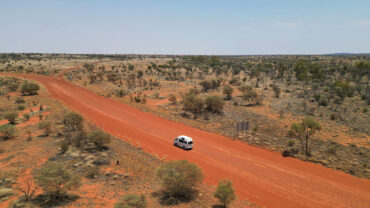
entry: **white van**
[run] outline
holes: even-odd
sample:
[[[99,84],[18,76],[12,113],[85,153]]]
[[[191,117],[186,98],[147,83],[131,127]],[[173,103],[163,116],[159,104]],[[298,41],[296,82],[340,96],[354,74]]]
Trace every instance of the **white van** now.
[[[181,147],[179,148],[186,149],[192,149],[193,147],[193,142],[192,138],[187,136],[181,135],[176,138],[175,138],[174,142],[174,146]]]

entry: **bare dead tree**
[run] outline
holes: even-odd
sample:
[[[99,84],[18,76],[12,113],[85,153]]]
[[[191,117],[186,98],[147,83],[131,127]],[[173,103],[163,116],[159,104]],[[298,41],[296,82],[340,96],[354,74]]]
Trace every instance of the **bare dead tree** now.
[[[29,201],[33,196],[35,193],[35,189],[36,191],[35,185],[31,176],[27,176],[29,177],[24,178],[22,184],[17,185],[16,189],[20,191],[24,194],[25,198],[25,201]]]

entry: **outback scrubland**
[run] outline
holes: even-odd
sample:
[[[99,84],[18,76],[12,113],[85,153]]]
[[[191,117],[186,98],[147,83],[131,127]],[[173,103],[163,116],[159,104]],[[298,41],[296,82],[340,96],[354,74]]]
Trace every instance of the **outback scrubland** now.
[[[75,72],[68,72],[68,69],[74,68],[79,71],[92,67],[104,68],[104,64],[107,59],[114,63],[122,57],[108,57],[76,55],[18,54],[5,54],[1,55],[0,98],[0,207],[148,207],[209,207],[213,206],[242,207],[258,207],[252,203],[235,197],[232,182],[225,180],[221,181],[217,187],[201,183],[203,179],[202,170],[196,165],[185,160],[166,162],[164,158],[144,152],[141,147],[114,137],[88,121],[79,114],[69,109],[53,98],[49,97],[48,91],[39,83],[14,76],[18,73],[30,73],[51,76],[58,75],[62,72],[73,81]],[[127,90],[122,84],[120,88],[113,82],[102,92]],[[105,77],[99,81],[95,80],[89,85],[93,86],[97,83],[101,84]],[[92,80],[88,76],[82,75],[81,79]],[[126,60],[143,59],[135,56]],[[126,96],[120,94],[119,99]]]
[[[131,105],[142,110],[204,130],[224,135],[260,147],[279,152],[285,157],[294,157],[302,160],[316,163],[363,178],[370,179],[370,119],[368,110],[370,106],[370,90],[369,83],[370,55],[274,56],[182,56],[114,55],[8,54],[1,54],[0,69],[2,73],[30,73],[51,76],[63,75],[69,81],[103,96]],[[139,147],[115,138],[104,132],[47,95],[47,91],[42,86],[34,82],[3,75],[0,81],[1,104],[0,181],[1,206],[19,207],[32,206],[50,207],[56,205],[79,207],[91,206],[102,207],[159,207],[163,206],[204,207],[219,205],[239,207],[256,205],[235,198],[230,181],[221,181],[217,188],[200,183],[203,177],[200,168],[186,161],[165,162],[165,158],[160,158],[146,153]],[[179,191],[169,170],[173,170],[184,177],[191,177],[194,183],[184,188],[187,192]],[[62,186],[58,188],[47,186],[47,179],[55,170],[63,173]],[[237,122],[250,122],[248,131],[236,133]],[[192,171],[189,176],[184,173],[184,169]]]
[[[370,55],[348,55],[336,56],[321,56],[157,56],[129,56],[103,57],[87,62],[84,66],[65,74],[66,78],[75,83],[106,97],[118,100],[166,118],[182,122],[195,127],[214,132],[245,141],[250,144],[280,152],[285,156],[295,157],[306,161],[310,161],[360,177],[369,178],[369,144],[370,119],[368,110],[370,102],[369,81]],[[250,125],[247,132],[236,135],[236,123],[248,121]],[[91,65],[92,61],[100,61]]]

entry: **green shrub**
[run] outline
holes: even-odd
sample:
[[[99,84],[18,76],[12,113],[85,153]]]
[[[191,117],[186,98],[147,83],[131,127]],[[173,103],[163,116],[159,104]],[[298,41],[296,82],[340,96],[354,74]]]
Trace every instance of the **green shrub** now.
[[[15,101],[16,104],[20,104],[25,103],[25,100],[23,98],[19,97],[17,97],[17,99]]]
[[[234,199],[235,201],[236,196],[233,189],[231,181],[226,179],[227,180],[224,180],[220,181],[216,190],[213,194],[220,202],[224,207],[227,207]]]
[[[21,111],[25,109],[25,106],[23,105],[18,105],[17,108],[17,110]]]
[[[82,116],[81,115],[77,113],[72,112],[65,115],[64,119],[64,123],[66,127],[70,130],[74,131],[78,130],[82,128],[83,120],[84,120]]]
[[[214,113],[222,113],[223,109],[223,108],[225,104],[221,97],[217,96],[208,96],[205,101],[206,107],[207,110]]]
[[[180,200],[185,198],[186,199],[192,198],[194,193],[194,188],[197,184],[201,183],[204,177],[200,168],[195,164],[190,163],[186,160],[181,160],[177,161],[169,161],[157,168],[156,172],[161,182],[161,185],[165,196]]]
[[[65,140],[64,140],[60,142],[60,148],[61,154],[65,153],[68,149],[69,147],[69,143]]]
[[[52,132],[51,123],[47,121],[42,121],[44,122],[40,122],[38,128],[39,129],[44,131],[44,135],[46,136],[50,136],[48,135]]]
[[[319,106],[328,106],[328,99],[323,97],[321,97],[319,101]]]
[[[200,98],[195,95],[191,95],[191,94],[186,96],[183,102],[183,107],[184,111],[187,111],[192,113],[194,117],[195,120],[198,115],[202,114],[204,106],[204,101]]]
[[[9,85],[8,86],[9,91],[17,91],[19,87],[19,84],[17,83],[13,83]]]
[[[8,120],[10,124],[15,124],[16,120],[18,117],[18,113],[14,112],[10,112],[12,113],[8,113],[4,116],[6,117],[4,118]]]
[[[93,131],[88,134],[87,138],[96,145],[99,150],[101,150],[108,145],[111,141],[111,135],[100,130],[95,130],[97,131]]]
[[[91,167],[87,168],[85,176],[87,176],[85,177],[92,179],[90,178],[95,178],[99,173],[99,168],[96,166]]]
[[[229,85],[225,85],[223,89],[223,94],[227,95],[226,96],[226,99],[229,100],[232,98],[233,88]]]
[[[5,139],[5,140],[14,138],[16,134],[16,129],[13,125],[5,124],[6,125],[1,125],[0,128],[0,134],[1,138]]]
[[[21,93],[24,95],[33,95],[37,94],[37,93],[40,88],[38,84],[34,83],[24,82],[22,85],[21,89]]]
[[[41,187],[44,193],[54,196],[50,199],[56,199],[58,196],[67,194],[67,191],[80,187],[80,178],[76,174],[72,174],[69,170],[68,171],[62,163],[51,162],[42,166],[41,168],[34,171],[34,178],[37,185]]]
[[[168,99],[171,103],[172,104],[176,104],[177,103],[177,99],[175,95],[174,94],[170,94],[168,97]]]
[[[144,195],[132,194],[126,194],[128,195],[124,195],[121,201],[115,204],[114,208],[146,208],[147,206],[147,201]]]

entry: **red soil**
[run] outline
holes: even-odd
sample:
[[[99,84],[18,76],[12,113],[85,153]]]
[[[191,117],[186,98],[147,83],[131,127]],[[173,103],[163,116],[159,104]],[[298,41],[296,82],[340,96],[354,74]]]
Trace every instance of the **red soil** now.
[[[144,112],[114,100],[102,97],[62,79],[36,75],[16,75],[38,81],[45,85],[51,96],[58,99],[68,106],[82,114],[86,118],[110,133],[123,139],[138,142],[144,150],[160,156],[167,155],[168,159],[173,160],[186,159],[199,165],[205,174],[205,182],[215,185],[220,179],[228,178],[232,181],[240,198],[246,198],[262,206],[275,207],[370,207],[370,180],[362,179],[318,165],[301,161],[293,158],[283,158],[280,153],[270,151],[248,145],[239,141],[203,131]],[[173,138],[181,134],[193,137],[195,141],[195,150],[185,151],[173,146]]]

